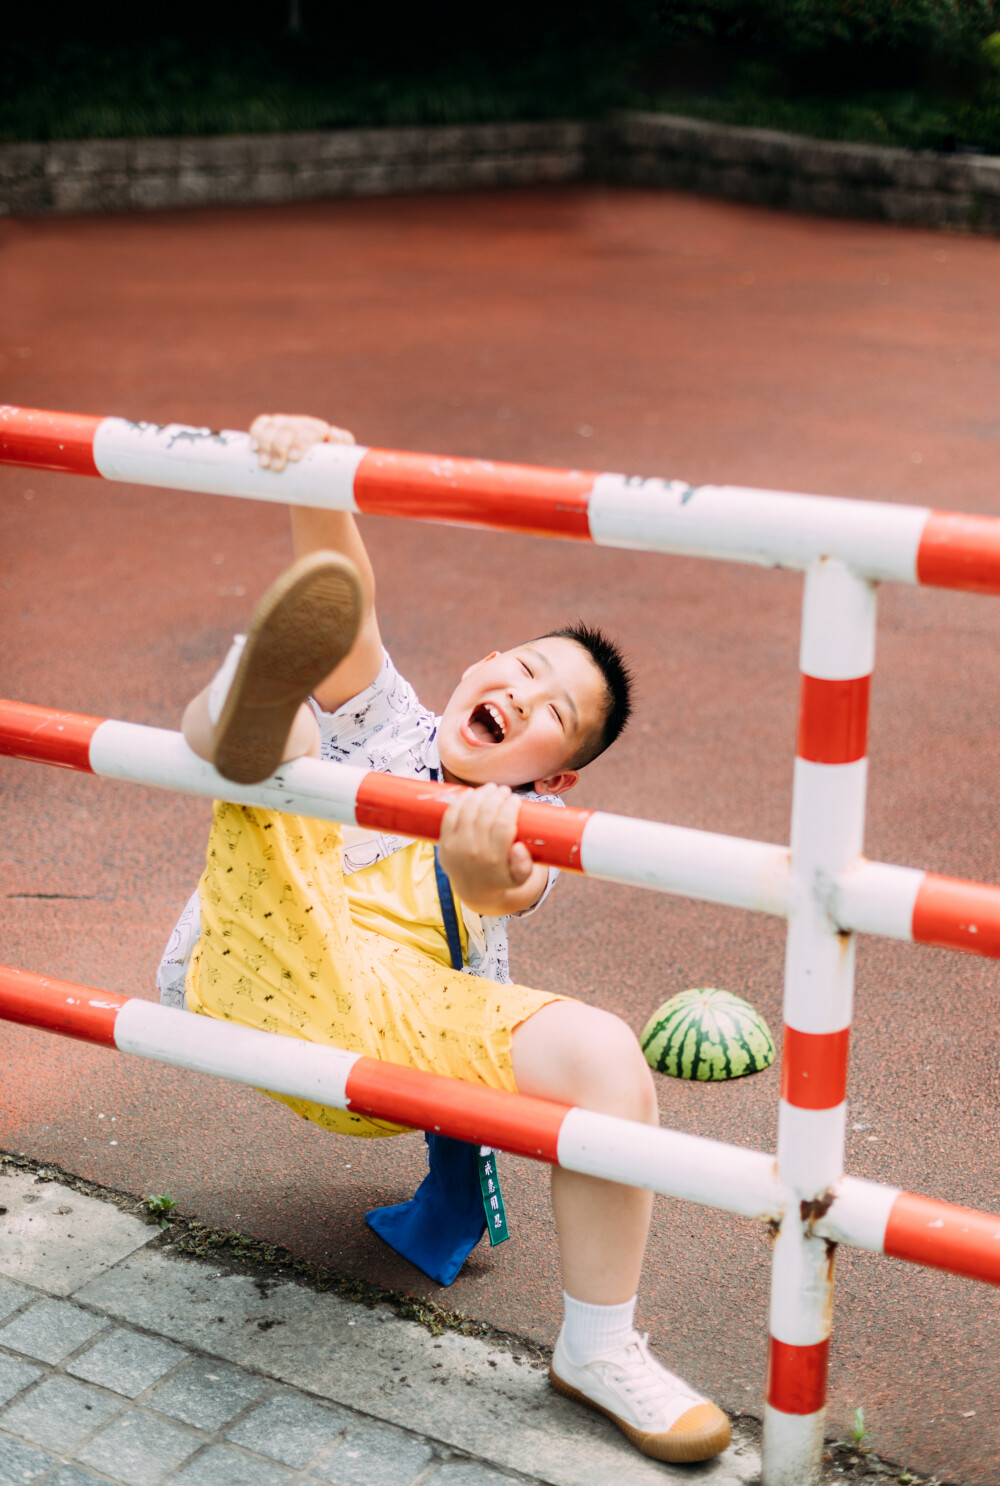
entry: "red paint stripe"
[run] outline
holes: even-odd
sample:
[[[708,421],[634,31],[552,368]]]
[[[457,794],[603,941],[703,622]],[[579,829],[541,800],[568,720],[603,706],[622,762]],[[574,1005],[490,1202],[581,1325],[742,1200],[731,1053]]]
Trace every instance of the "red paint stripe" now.
[[[803,673],[801,679],[799,722],[797,753],[801,759],[824,764],[840,764],[854,762],[866,755],[870,685],[870,675],[846,680],[829,680],[812,677]]]
[[[914,940],[921,943],[964,951],[986,957],[1000,958],[1000,888],[927,873],[919,889],[913,910],[912,931]]]
[[[786,1025],[784,1029],[782,1060],[782,1099],[797,1108],[815,1110],[831,1109],[842,1103],[846,1095],[850,1027],[829,1034],[815,1034],[803,1032]]]
[[[439,838],[443,816],[450,803],[465,793],[465,787],[434,784],[374,772],[367,774],[358,789],[354,815],[359,825],[394,834],[414,835],[434,840]],[[536,860],[580,872],[580,852],[583,833],[592,812],[575,809],[562,809],[534,802],[525,802],[519,809],[517,839],[525,843]]]
[[[786,1414],[807,1415],[815,1413],[825,1406],[829,1349],[829,1339],[812,1345],[802,1346],[787,1344],[769,1337],[766,1395],[768,1404]]]
[[[555,535],[590,540],[588,505],[596,476],[594,472],[558,470],[469,459],[371,449],[364,455],[354,478],[354,495],[360,510],[367,513],[421,519],[541,535]]]
[[[93,735],[105,719],[97,718],[0,699],[0,754],[26,760],[38,761],[70,769],[93,772],[90,762],[89,751]]]
[[[465,1082],[362,1057],[354,1065],[345,1084],[350,1111],[480,1144],[491,1144],[506,1151],[557,1164],[558,1133],[569,1107],[560,1104],[470,1084]]]
[[[0,965],[0,1019],[111,1047],[115,1047],[114,1026],[118,1013],[130,998],[65,981]]]
[[[434,784],[371,772],[361,781],[356,799],[355,814],[357,824],[393,834],[412,835],[434,840],[439,838],[442,818],[450,803],[465,792],[463,787]]]
[[[986,1214],[904,1192],[897,1198],[890,1211],[884,1243],[884,1254],[1000,1286],[1000,1216]]]
[[[1000,594],[1000,519],[988,516],[976,516],[940,511],[932,511],[924,528],[918,550],[916,569],[918,582],[925,585],[989,594]]]
[[[0,408],[0,463],[5,463],[94,476],[99,475],[93,454],[93,442],[96,429],[103,419],[95,416],[5,406]]]
[[[575,871],[582,871],[580,857],[583,834],[593,812],[574,808],[563,809],[535,802],[525,802],[520,807],[518,818],[517,839],[527,845],[533,858],[547,864]]]

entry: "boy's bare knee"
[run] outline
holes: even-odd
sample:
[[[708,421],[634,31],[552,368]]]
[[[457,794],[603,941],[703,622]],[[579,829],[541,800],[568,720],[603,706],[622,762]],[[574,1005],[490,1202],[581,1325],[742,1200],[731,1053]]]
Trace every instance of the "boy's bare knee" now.
[[[657,1121],[656,1102],[651,1073],[634,1033],[619,1017],[595,1008],[583,1008],[591,1015],[580,1019],[568,1049],[572,1094],[568,1101],[586,1108],[651,1123]]]
[[[652,1077],[634,1032],[621,1019],[611,1013],[568,1000],[548,1006],[516,1030],[514,1037],[514,1071],[520,1091],[648,1123],[657,1121],[656,1097]]]

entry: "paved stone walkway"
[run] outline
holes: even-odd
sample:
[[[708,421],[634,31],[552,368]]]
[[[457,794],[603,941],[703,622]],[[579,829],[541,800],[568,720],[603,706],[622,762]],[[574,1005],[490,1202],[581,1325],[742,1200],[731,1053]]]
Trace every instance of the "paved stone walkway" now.
[[[402,1430],[142,1332],[114,1324],[75,1303],[0,1278],[0,1484],[8,1486],[94,1486],[107,1482],[128,1486],[292,1486],[292,1482],[344,1486],[497,1486],[516,1479],[470,1459],[461,1460],[424,1437]]]
[[[382,1305],[370,1306],[314,1290],[280,1275],[257,1277],[238,1265],[181,1256],[158,1230],[115,1206],[0,1159],[0,1486],[391,1486],[647,1486],[696,1481],[702,1486],[749,1486],[759,1478],[758,1451],[745,1433],[717,1461],[695,1468],[670,1467],[640,1457],[610,1423],[554,1395],[537,1360],[489,1341],[446,1331],[437,1337]]]

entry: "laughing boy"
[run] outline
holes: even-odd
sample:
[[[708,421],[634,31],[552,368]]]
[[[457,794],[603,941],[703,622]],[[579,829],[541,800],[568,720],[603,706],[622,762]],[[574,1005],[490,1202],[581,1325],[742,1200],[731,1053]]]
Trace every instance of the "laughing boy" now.
[[[374,574],[352,514],[292,508],[296,564],[270,588],[213,682],[187,708],[182,726],[190,747],[227,777],[247,784],[265,778],[290,758],[311,755],[384,772],[473,786],[446,811],[437,854],[432,844],[217,802],[196,905],[201,931],[190,957],[174,948],[173,961],[185,963],[186,1006],[191,1011],[453,1077],[655,1125],[658,1119],[652,1078],[633,1032],[609,1011],[509,982],[506,920],[536,910],[557,874],[536,863],[514,834],[521,797],[556,800],[575,785],[580,770],[614,741],[630,715],[630,675],[615,644],[597,630],[577,625],[486,656],[464,671],[440,718],[423,708],[382,647],[376,614]],[[554,1167],[551,1198],[559,1239],[565,1310],[549,1376],[556,1390],[607,1414],[644,1454],[676,1463],[709,1459],[727,1447],[731,1432],[723,1412],[659,1363],[632,1324],[651,1210],[651,1193]],[[352,442],[351,435],[312,417],[259,417],[250,429],[261,465],[279,474],[317,442]],[[329,1130],[362,1135],[394,1135],[399,1127],[286,1097],[296,1112]]]

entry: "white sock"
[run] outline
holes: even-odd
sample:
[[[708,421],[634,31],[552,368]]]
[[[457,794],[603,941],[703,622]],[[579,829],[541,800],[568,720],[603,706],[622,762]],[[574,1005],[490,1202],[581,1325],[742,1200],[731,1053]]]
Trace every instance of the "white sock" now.
[[[562,1331],[563,1343],[571,1361],[578,1366],[583,1366],[599,1357],[605,1357],[625,1345],[633,1333],[636,1296],[623,1303],[615,1305],[597,1305],[578,1301],[563,1291],[565,1310]]]
[[[246,642],[246,635],[236,635],[229,651],[212,682],[208,697],[208,710],[210,721],[215,724],[220,716]]]

